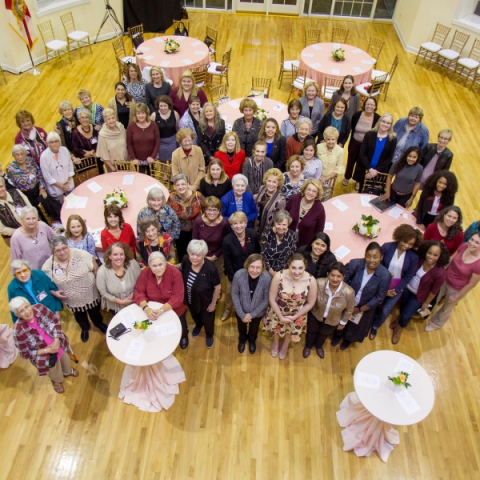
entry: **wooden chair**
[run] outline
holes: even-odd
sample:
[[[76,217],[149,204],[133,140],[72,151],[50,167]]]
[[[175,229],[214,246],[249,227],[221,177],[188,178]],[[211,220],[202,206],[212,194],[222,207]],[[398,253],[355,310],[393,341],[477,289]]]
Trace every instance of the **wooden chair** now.
[[[140,25],[132,27],[128,27],[128,33],[130,37],[132,44],[133,52],[135,52],[136,51],[135,42],[136,37],[140,37],[143,39],[144,32],[143,28],[143,24],[140,24]]]
[[[97,157],[91,157],[89,158],[82,158],[79,164],[74,163],[74,169],[76,174],[73,179],[76,187],[87,180],[99,175],[99,172],[97,164]]]
[[[313,44],[320,43],[321,31],[322,30],[317,30],[307,29],[305,32],[305,43],[304,47],[306,47],[309,45]]]
[[[209,64],[205,64],[195,67],[191,67],[190,69],[195,79],[195,84],[196,82],[197,87],[203,87],[206,83],[206,77],[209,66]]]
[[[442,49],[437,53],[436,62],[440,67],[445,69],[445,71],[452,66],[456,66],[457,61],[460,57],[463,50],[470,37],[471,36],[457,30],[455,33],[451,43],[450,48],[446,49]]]
[[[46,223],[51,227],[53,222],[52,221],[51,217],[48,215],[44,207],[40,202],[37,206],[38,210],[39,210],[40,216],[42,216],[45,222]]]
[[[429,64],[433,58],[442,48],[452,28],[437,23],[434,33],[430,42],[422,43],[419,49],[416,59],[414,63],[416,64],[420,55],[426,60],[429,55]]]
[[[385,73],[384,75],[374,78],[371,83],[369,82],[364,83],[357,86],[356,87],[357,92],[361,95],[361,106],[367,97],[377,97],[382,93],[382,89],[388,77],[388,73]],[[371,86],[368,92],[367,88]]]
[[[272,79],[252,77],[252,87],[248,96],[252,96],[258,98],[269,98],[269,94],[272,82]]]
[[[278,79],[280,83],[279,82],[279,86],[281,86],[283,79],[284,74],[286,74],[290,76],[291,81],[293,81],[292,65],[293,66],[299,67],[299,61],[297,60],[289,60],[285,61],[285,58],[283,44],[281,44],[281,53],[280,70]]]
[[[474,79],[480,65],[480,39],[475,39],[473,46],[468,57],[458,59],[457,63],[455,67],[455,72],[462,75],[465,69],[466,75],[464,84],[465,86],[472,73],[474,74],[473,77]]]
[[[119,171],[127,171],[138,172],[138,165],[134,165],[133,162],[129,161],[114,161],[114,165],[116,170]]]
[[[129,64],[121,60],[117,57],[116,59],[118,67],[119,73],[119,81],[126,81],[128,78],[128,66]]]
[[[326,108],[330,102],[334,93],[340,88],[343,82],[343,79],[336,78],[325,76],[324,79],[324,85],[321,89],[320,95],[323,100]]]
[[[292,83],[292,86],[290,94],[288,98],[287,103],[291,100],[290,99],[294,92],[298,92],[302,94],[306,83],[312,82],[313,80],[307,77],[307,70],[298,68],[292,64],[292,75],[294,79]]]
[[[209,50],[211,58],[216,62],[216,53],[217,45],[218,31],[211,28],[207,26],[206,29],[206,37],[214,41],[209,45]]]
[[[470,91],[472,89],[474,85],[478,82],[480,82],[480,67],[479,67],[476,72],[473,78],[472,83],[470,87]]]
[[[381,195],[385,193],[386,185],[388,174],[386,173],[378,173],[376,176],[370,179],[365,176],[364,184],[363,186],[362,193],[367,193],[377,195]]]
[[[218,104],[219,100],[223,98],[227,98],[226,86],[222,84],[214,86],[214,85],[207,84],[208,95],[210,99],[211,102],[215,105],[219,106]]]
[[[171,189],[171,163],[169,162],[157,160],[154,164],[150,165],[150,175],[161,183],[170,191]]]
[[[39,30],[44,43],[47,61],[49,60],[49,54],[52,58],[56,58],[57,62],[63,55],[67,54],[71,64],[72,64],[67,42],[61,40],[55,39],[53,28],[50,19],[42,23],[36,25]]]
[[[389,86],[393,78],[393,76],[395,72],[399,62],[399,61],[398,53],[396,56],[389,72],[379,71],[381,70],[372,70],[372,80],[376,78],[380,77],[386,74],[387,73],[387,78],[382,88],[382,92],[384,95],[384,100],[386,100]]]
[[[2,68],[0,64],[0,73],[3,78],[3,79],[5,82],[6,85],[8,83],[6,78],[5,75],[3,68]]]
[[[76,29],[72,12],[68,12],[60,17],[62,23],[67,37],[67,43],[69,52],[71,47],[76,45],[81,55],[81,48],[88,46],[90,49],[91,54],[92,52],[91,43],[88,32],[81,31]]]
[[[116,58],[126,63],[136,63],[136,57],[127,55],[125,47],[122,39],[120,37],[112,42],[112,43],[115,53]]]
[[[376,64],[377,66],[378,60],[379,58],[384,45],[385,41],[379,38],[372,36],[370,36],[366,52],[372,57],[374,67]]]
[[[336,183],[336,176],[326,182],[323,186],[323,195],[320,202],[324,202],[332,198],[334,191]]]
[[[349,28],[333,27],[332,31],[331,42],[334,43],[343,43],[343,44],[347,43],[347,39],[349,32]]]
[[[228,77],[229,63],[230,65],[232,47],[228,51],[223,54],[221,63],[211,62],[208,68],[207,72],[210,78],[217,77],[219,78],[220,83],[222,83],[222,79],[225,78],[227,87],[229,84]],[[216,68],[219,67],[219,70]]]

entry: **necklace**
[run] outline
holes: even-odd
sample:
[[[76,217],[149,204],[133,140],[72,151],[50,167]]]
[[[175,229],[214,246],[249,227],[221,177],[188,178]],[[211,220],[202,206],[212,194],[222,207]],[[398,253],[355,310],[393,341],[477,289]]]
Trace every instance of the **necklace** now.
[[[39,233],[38,228],[38,227],[35,228],[36,234],[34,236],[30,234],[25,230],[25,234],[28,238],[32,239],[32,243],[35,245],[39,244],[38,243],[38,239],[37,238]]]
[[[85,133],[90,133],[90,125],[87,130],[84,129],[82,125],[81,128],[81,130]]]
[[[117,278],[122,279],[125,277],[126,272],[124,269],[123,274],[121,274],[121,275],[116,272],[114,272]]]

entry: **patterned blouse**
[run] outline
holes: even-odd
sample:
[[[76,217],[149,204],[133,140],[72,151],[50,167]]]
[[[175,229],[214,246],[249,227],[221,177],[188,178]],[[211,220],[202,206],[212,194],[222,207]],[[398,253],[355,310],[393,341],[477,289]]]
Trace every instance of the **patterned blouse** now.
[[[19,144],[23,146],[26,152],[27,157],[31,157],[36,163],[40,164],[40,157],[42,153],[47,147],[46,139],[48,134],[42,128],[38,127],[33,127],[28,136],[25,136],[25,134],[22,130],[16,135],[15,140],[15,144]]]
[[[289,176],[287,172],[285,172],[284,175],[285,181],[284,185],[282,189],[282,193],[285,198],[287,202],[293,195],[298,194],[300,193],[300,189],[306,179],[302,178],[296,185],[293,185]]]
[[[278,244],[276,234],[273,229],[263,231],[261,238],[261,252],[264,257],[266,262],[267,270],[271,268],[276,272],[285,269],[289,258],[296,250],[297,238],[295,232],[289,229],[284,236],[280,244]]]
[[[98,104],[92,104],[91,109],[91,117],[90,122],[94,125],[102,125],[104,124],[103,113],[104,107]],[[76,119],[77,117],[77,122],[80,123],[78,120],[78,112],[80,108],[86,108],[82,106],[78,107],[74,110],[74,115]]]
[[[197,216],[202,215],[204,207],[204,197],[198,192],[193,192],[189,199],[185,200],[175,193],[171,194],[168,200],[168,204],[172,207],[180,221],[181,231],[192,231],[194,222]]]
[[[89,253],[94,257],[95,257],[95,242],[91,234],[87,233],[80,241],[76,243],[70,238],[67,239],[69,249],[70,248],[74,248],[78,249],[83,250]]]
[[[185,128],[189,128],[193,131],[194,135],[193,145],[198,145],[197,141],[198,141],[196,130],[196,128],[199,124],[199,123],[191,114],[189,109],[187,109],[181,118],[180,118],[178,126],[179,130]],[[201,109],[200,108],[199,113],[203,110]]]
[[[141,79],[141,82],[135,83],[130,83],[125,81],[123,82],[127,91],[133,98],[136,103],[145,103],[146,97],[146,93],[145,89],[147,82],[143,79]]]
[[[85,154],[84,150],[85,151],[89,151],[93,150],[96,151],[98,143],[98,135],[99,133],[94,127],[92,137],[88,140],[77,128],[72,131],[72,147],[74,155],[79,158],[84,158]]]
[[[157,212],[156,212],[148,206],[143,208],[139,213],[137,219],[137,236],[140,237],[141,236],[140,229],[140,219],[147,217],[156,216],[156,217],[160,224],[162,230],[170,235],[174,239],[178,239],[180,234],[180,222],[174,210],[170,205],[166,204]]]
[[[10,181],[15,187],[17,189],[23,191],[29,191],[35,187],[39,182],[39,187],[45,189],[46,187],[44,179],[38,164],[31,158],[27,156],[25,164],[25,170],[22,169],[15,159],[7,168],[7,174]]]
[[[312,179],[320,179],[320,177],[322,173],[323,165],[321,161],[321,160],[316,157],[313,157],[308,166],[306,166],[302,173],[303,173],[304,178],[305,180]]]

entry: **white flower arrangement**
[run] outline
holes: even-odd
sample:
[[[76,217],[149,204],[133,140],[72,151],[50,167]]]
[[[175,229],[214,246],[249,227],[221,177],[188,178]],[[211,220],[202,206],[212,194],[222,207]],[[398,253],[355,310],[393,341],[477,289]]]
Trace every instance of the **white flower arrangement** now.
[[[381,230],[379,224],[379,220],[375,219],[371,216],[362,215],[362,217],[359,222],[355,224],[352,228],[353,231],[361,235],[366,239],[371,239],[376,238]]]
[[[174,40],[172,39],[168,39],[168,37],[165,41],[164,45],[164,49],[165,53],[169,54],[174,53],[178,51],[180,47],[180,44]]]
[[[125,193],[122,189],[118,188],[115,188],[112,193],[107,194],[104,200],[104,205],[106,206],[113,205],[117,205],[121,208],[126,208],[128,205],[128,201]]]
[[[254,117],[262,121],[264,121],[268,119],[269,117],[269,112],[262,108],[258,108],[255,114],[254,113]]]

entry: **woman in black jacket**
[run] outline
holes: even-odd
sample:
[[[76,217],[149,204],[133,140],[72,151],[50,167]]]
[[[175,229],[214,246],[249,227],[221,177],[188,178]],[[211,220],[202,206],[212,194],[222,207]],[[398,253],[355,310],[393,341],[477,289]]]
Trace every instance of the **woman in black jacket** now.
[[[203,152],[205,160],[205,165],[208,165],[211,160],[213,160],[214,156],[221,144],[223,137],[226,133],[225,128],[225,121],[221,118],[220,114],[214,104],[207,102],[204,106],[200,116],[199,124],[196,128],[197,138],[197,143],[201,148]]]
[[[330,247],[331,242],[329,236],[323,232],[318,232],[308,245],[300,247],[295,253],[302,253],[307,261],[306,271],[316,278],[323,278],[327,277],[328,270],[330,265],[331,264],[337,261],[335,255],[331,252]]]
[[[355,181],[359,183],[359,191],[362,191],[366,174],[371,178],[375,177],[379,173],[388,173],[393,157],[397,143],[397,138],[393,131],[393,116],[387,112],[381,116],[374,128],[365,134],[360,150],[353,177]]]
[[[266,156],[272,160],[275,168],[277,168],[283,172],[285,172],[286,155],[286,138],[281,135],[280,129],[277,121],[273,118],[268,118],[263,124],[258,135],[258,141],[264,141],[267,145],[267,152]]]
[[[205,258],[208,252],[208,246],[204,240],[192,240],[187,247],[187,253],[184,257],[181,264],[181,268],[185,289],[184,303],[188,306],[192,317],[196,325],[192,332],[192,337],[197,338],[203,326],[205,328],[207,348],[212,348],[214,341],[213,337],[214,332],[215,308],[221,293],[221,283],[217,268],[214,263]]]
[[[441,170],[450,170],[453,159],[453,154],[450,149],[447,148],[448,143],[451,141],[453,134],[451,130],[447,129],[442,129],[438,135],[438,143],[428,143],[424,148],[422,154],[422,158],[420,162],[424,169],[424,174],[422,178],[422,188],[427,178],[434,172]],[[437,157],[432,165],[428,166],[435,157]]]
[[[319,143],[322,143],[324,138],[323,133],[327,127],[332,126],[336,128],[339,132],[338,145],[343,148],[349,137],[351,130],[351,122],[346,113],[347,107],[347,101],[342,98],[338,98],[333,107],[333,111],[326,114],[325,115],[320,122],[318,130],[318,138],[323,140]]]

